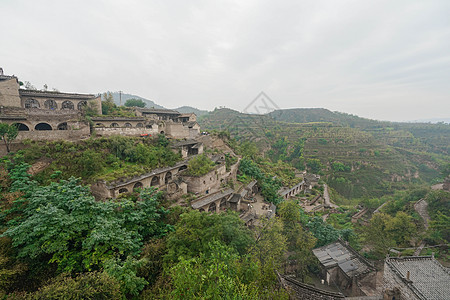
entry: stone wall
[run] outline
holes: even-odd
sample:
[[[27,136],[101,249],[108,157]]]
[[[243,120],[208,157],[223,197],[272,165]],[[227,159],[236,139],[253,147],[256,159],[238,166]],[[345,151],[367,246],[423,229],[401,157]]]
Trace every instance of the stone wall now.
[[[85,125],[78,129],[72,130],[56,130],[34,131],[20,131],[15,141],[22,141],[27,139],[34,140],[49,140],[47,141],[56,140],[73,140],[71,141],[89,138],[90,132],[89,126]]]
[[[393,299],[390,297],[392,294],[396,294],[396,290],[400,291],[401,296],[400,298],[396,297],[395,299],[402,300],[422,300],[417,297],[415,293],[409,288],[407,280],[397,273],[385,262],[384,266],[383,281],[383,285],[384,299],[389,300]]]
[[[113,128],[103,127],[105,128],[98,127],[94,129],[97,136],[105,137],[117,135],[128,136],[141,136],[141,134],[157,135],[158,134],[158,130],[157,129],[149,128],[129,128],[125,127]]]
[[[0,80],[0,106],[19,107],[21,107],[21,103],[19,94],[18,89],[19,91],[19,85],[17,79],[18,78],[13,77],[13,78],[5,80]]]
[[[225,165],[221,165],[216,168],[205,175],[198,177],[193,176],[183,175],[183,177],[188,186],[188,192],[196,194],[206,194],[206,192],[211,193],[218,191],[221,183],[222,175],[219,176],[219,174],[222,174],[227,171]]]
[[[239,165],[239,162],[238,162],[231,166],[229,171],[226,170],[225,164],[217,166],[214,170],[203,176],[197,177],[193,176],[183,175],[184,179],[188,185],[188,192],[199,194],[206,194],[206,192],[211,193],[218,191],[222,185],[230,181],[236,180],[236,176]]]

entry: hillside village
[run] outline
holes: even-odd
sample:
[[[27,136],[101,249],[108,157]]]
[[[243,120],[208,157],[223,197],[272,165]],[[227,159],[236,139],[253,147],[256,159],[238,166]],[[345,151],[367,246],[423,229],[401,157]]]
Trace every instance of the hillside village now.
[[[129,116],[102,115],[102,100],[100,95],[31,90],[21,88],[18,77],[6,75],[0,74],[0,123],[16,126],[18,133],[11,145],[11,153],[26,150],[28,145],[38,147],[40,143],[47,143],[48,155],[36,158],[28,171],[38,178],[55,160],[51,147],[61,147],[57,143],[62,140],[74,147],[78,143],[107,143],[112,138],[131,138],[131,145],[152,145],[160,140],[167,143],[164,151],[174,156],[170,163],[163,163],[152,169],[143,167],[138,173],[122,173],[116,176],[90,177],[85,181],[97,202],[113,202],[145,189],[154,189],[163,193],[168,208],[195,210],[205,216],[234,211],[244,225],[255,232],[263,229],[268,220],[275,219],[282,202],[296,201],[297,212],[302,209],[311,221],[318,216],[323,221],[345,213],[335,202],[334,195],[322,176],[309,170],[296,170],[288,184],[278,184],[275,197],[278,201],[267,201],[265,180],[278,181],[277,176],[259,178],[251,171],[246,172],[242,164],[249,164],[249,159],[233,147],[231,139],[216,132],[203,132],[194,113],[181,113],[175,110],[132,107]],[[317,264],[317,277],[314,283],[305,283],[298,275],[302,259],[291,256],[282,267],[276,270],[277,286],[289,293],[292,299],[445,299],[450,293],[450,272],[434,256],[417,254],[406,256],[391,251],[386,258],[376,262],[364,256],[347,241],[340,237],[307,253]],[[347,212],[352,223],[362,227],[368,224],[378,211],[367,206],[356,206]],[[197,173],[193,172],[193,166],[207,161],[208,167]],[[450,191],[449,179],[439,189]],[[2,143],[1,155],[7,157],[7,149]],[[117,163],[125,170],[129,161]]]

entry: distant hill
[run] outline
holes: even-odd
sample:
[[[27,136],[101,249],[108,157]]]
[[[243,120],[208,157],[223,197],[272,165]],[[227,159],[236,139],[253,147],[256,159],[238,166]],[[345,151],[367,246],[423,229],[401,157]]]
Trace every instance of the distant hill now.
[[[157,104],[153,101],[136,95],[122,93],[121,97],[122,99],[122,105],[124,105],[127,99],[139,99],[143,100],[146,104],[146,107],[149,108],[157,108],[162,109],[166,108],[162,106]],[[115,104],[118,105],[120,104],[120,94],[117,92],[112,92]]]
[[[319,160],[322,166],[320,171],[324,179],[334,190],[348,198],[369,197],[379,196],[390,192],[394,189],[402,188],[411,183],[420,184],[432,182],[440,177],[440,168],[450,161],[449,153],[450,125],[442,124],[399,123],[375,121],[324,109],[297,109],[278,111],[265,115],[243,114],[230,109],[217,109],[198,119],[203,130],[227,130],[238,140],[252,140],[263,153],[274,161],[284,161],[300,169],[306,164],[309,168]]]
[[[432,124],[432,123],[393,122],[368,119],[349,114],[338,112],[333,112],[323,108],[299,108],[295,109],[290,109],[278,110],[270,113],[269,116],[278,121],[293,123],[324,122],[330,122],[334,125],[347,126],[351,128],[357,128],[365,132],[369,133],[380,142],[393,146],[400,147],[416,151],[434,152],[439,154],[450,155],[450,125],[443,123]]]
[[[450,118],[433,118],[429,119],[422,119],[410,121],[410,122],[419,123],[445,123],[450,124]]]
[[[157,105],[154,101],[135,95],[122,93],[122,105],[124,105],[127,99],[140,99],[146,103],[146,107],[148,108],[152,108],[167,109],[167,107],[162,106],[158,104]],[[208,111],[199,109],[193,107],[187,106],[183,106],[181,107],[173,109],[182,113],[194,113],[198,116],[202,116],[203,115],[208,114]],[[112,92],[113,97],[116,105],[120,105],[120,96],[118,92]]]
[[[202,116],[208,114],[209,112],[205,110],[201,110],[193,107],[187,106],[183,106],[181,107],[173,109],[182,113],[194,113],[198,116]]]

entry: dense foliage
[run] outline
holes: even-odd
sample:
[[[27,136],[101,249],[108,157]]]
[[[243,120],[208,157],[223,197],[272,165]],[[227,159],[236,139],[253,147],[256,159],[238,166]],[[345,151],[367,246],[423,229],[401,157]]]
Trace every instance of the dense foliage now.
[[[83,181],[89,183],[99,179],[109,181],[113,181],[125,177],[132,177],[146,172],[156,168],[170,166],[181,160],[181,155],[175,153],[170,149],[168,140],[164,136],[153,139],[145,139],[117,136],[109,138],[90,139],[76,143],[64,141],[46,142],[30,142],[29,147],[18,152],[23,155],[26,162],[32,164],[38,161],[49,161],[49,166],[42,172],[40,172],[36,178],[39,182],[46,182],[50,181],[53,174],[58,171],[60,172],[58,178],[67,179],[72,176],[83,178]]]
[[[201,154],[197,156],[189,161],[186,173],[189,175],[194,176],[201,176],[205,175],[214,169],[215,163],[205,154]]]

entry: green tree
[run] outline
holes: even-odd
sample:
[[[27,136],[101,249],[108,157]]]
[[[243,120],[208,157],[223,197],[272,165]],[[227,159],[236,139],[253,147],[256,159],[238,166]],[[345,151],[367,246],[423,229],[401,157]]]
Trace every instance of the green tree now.
[[[306,164],[308,168],[309,168],[312,173],[319,173],[324,167],[324,166],[319,159],[314,158],[312,159],[307,159]]]
[[[9,154],[10,150],[10,145],[12,141],[16,138],[18,134],[18,130],[17,126],[13,124],[11,125],[4,123],[0,123],[0,139],[4,142],[6,149]]]
[[[402,245],[407,246],[412,237],[417,233],[417,229],[415,224],[413,222],[413,218],[402,211],[399,211],[391,221],[386,224],[386,228],[387,230],[395,241],[397,245]]]
[[[385,256],[389,248],[394,247],[396,242],[392,236],[392,233],[389,229],[389,225],[392,221],[392,217],[390,215],[382,213],[376,213],[371,219],[368,225],[363,228],[363,236],[366,244],[372,247],[374,254],[381,258]]]
[[[103,97],[102,104],[102,114],[105,115],[111,114],[116,108],[116,106],[114,102],[113,96],[111,92],[106,92],[101,96]]]
[[[277,281],[275,270],[281,269],[282,265],[285,261],[285,253],[287,250],[287,240],[283,230],[283,224],[279,217],[269,219],[265,218],[260,219],[260,226],[255,227],[255,244],[251,247],[250,252],[257,261],[260,266],[260,280],[259,284],[265,286],[269,286]]]
[[[36,292],[30,295],[29,299],[105,299],[103,300],[123,299],[123,296],[120,290],[119,282],[105,273],[95,272],[80,274],[74,278],[71,277],[66,274],[63,274],[51,280],[49,284],[45,285]]]
[[[210,159],[204,154],[201,154],[190,160],[189,160],[188,164],[187,173],[189,173],[189,175],[196,176],[202,176],[213,170],[214,166],[215,166],[214,162]]]
[[[53,183],[48,186],[36,187],[30,196],[26,198],[26,204],[23,208],[21,222],[9,222],[9,227],[3,235],[11,238],[13,247],[17,248],[19,258],[34,260],[48,259],[49,263],[56,263],[60,271],[71,272],[81,272],[100,268],[105,261],[119,256],[124,257],[138,254],[143,240],[152,236],[163,236],[170,228],[161,221],[166,211],[160,207],[152,190],[145,190],[141,191],[140,201],[134,202],[128,199],[121,199],[114,202],[100,202],[95,200],[88,188],[79,185],[79,180],[72,178],[67,181]]]
[[[250,270],[242,268],[239,255],[234,248],[213,241],[207,244],[205,249],[205,253],[201,252],[198,257],[190,258],[181,257],[180,261],[169,271],[173,282],[173,289],[170,294],[170,299],[260,299],[257,286],[253,282],[257,272],[253,272],[253,276],[248,280],[244,280],[245,276],[242,273]]]
[[[124,105],[127,107],[138,107],[143,108],[147,105],[146,104],[142,99],[137,99],[134,98],[126,100],[126,101]]]
[[[234,249],[240,254],[244,254],[253,241],[252,235],[248,228],[246,228],[242,221],[236,213],[229,212],[218,214],[208,214],[197,211],[192,211],[187,213],[182,214],[179,222],[175,225],[175,230],[168,235],[167,240],[167,254],[164,259],[167,263],[178,262],[179,258],[183,257],[187,259],[195,257],[200,253],[208,254],[209,243],[214,240],[218,241]]]
[[[304,230],[301,218],[302,218],[300,208],[297,202],[291,200],[282,202],[277,210],[281,220],[283,223],[284,235],[286,236],[288,244],[288,250],[292,253],[290,259],[290,260],[295,262],[295,270],[296,274],[303,282],[308,272],[308,267],[314,265],[315,261],[312,251],[316,243],[316,239],[312,236],[310,232]]]

